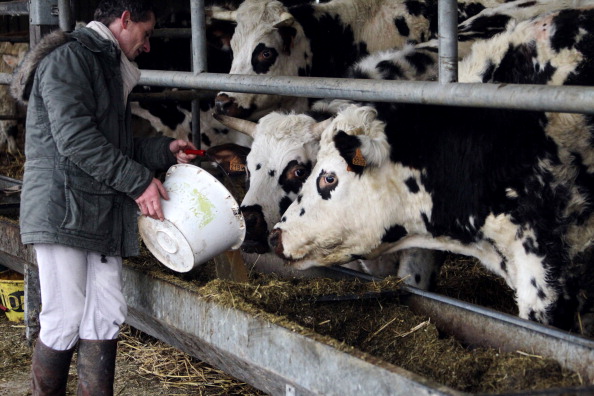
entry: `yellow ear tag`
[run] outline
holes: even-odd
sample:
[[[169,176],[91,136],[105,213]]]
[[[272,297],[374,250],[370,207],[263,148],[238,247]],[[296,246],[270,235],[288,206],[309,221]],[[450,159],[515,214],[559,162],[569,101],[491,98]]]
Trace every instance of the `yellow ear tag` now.
[[[241,160],[236,157],[233,157],[230,161],[229,167],[230,171],[237,172],[241,172],[245,171],[245,166],[241,161]]]
[[[361,152],[360,148],[357,148],[355,154],[355,155],[352,160],[352,164],[354,165],[366,167],[366,161],[364,157]]]

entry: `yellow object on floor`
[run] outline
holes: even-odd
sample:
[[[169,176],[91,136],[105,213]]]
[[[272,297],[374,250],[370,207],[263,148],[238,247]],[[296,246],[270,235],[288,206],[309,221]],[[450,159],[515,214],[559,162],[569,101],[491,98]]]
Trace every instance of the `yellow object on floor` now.
[[[14,271],[8,270],[0,272],[0,304],[6,315],[10,321],[18,322],[24,320],[24,279],[22,275]]]

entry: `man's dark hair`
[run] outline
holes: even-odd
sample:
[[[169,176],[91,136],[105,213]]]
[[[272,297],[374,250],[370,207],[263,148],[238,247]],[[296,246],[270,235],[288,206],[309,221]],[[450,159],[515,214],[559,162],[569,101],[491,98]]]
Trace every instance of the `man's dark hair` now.
[[[135,22],[144,22],[151,19],[151,14],[154,14],[154,8],[151,0],[101,0],[97,6],[94,15],[94,20],[102,23],[107,26],[108,26],[116,19],[120,17],[125,10],[129,11],[131,15],[131,20]]]

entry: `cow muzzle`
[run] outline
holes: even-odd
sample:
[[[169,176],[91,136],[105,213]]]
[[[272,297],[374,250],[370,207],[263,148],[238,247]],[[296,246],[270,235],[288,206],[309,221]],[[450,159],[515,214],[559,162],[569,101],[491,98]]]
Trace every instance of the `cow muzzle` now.
[[[268,238],[269,245],[276,255],[285,260],[290,260],[284,255],[283,251],[284,249],[282,243],[282,229],[273,229]]]
[[[268,229],[261,207],[258,205],[252,205],[250,206],[242,206],[241,211],[245,221],[246,227],[246,235],[243,243],[241,247],[242,250],[247,253],[257,253],[261,254],[269,252],[270,250],[267,239],[268,233]]]
[[[225,115],[238,118],[247,119],[251,115],[252,111],[251,109],[246,109],[238,106],[235,99],[226,94],[222,93],[215,96],[215,112],[218,114]]]

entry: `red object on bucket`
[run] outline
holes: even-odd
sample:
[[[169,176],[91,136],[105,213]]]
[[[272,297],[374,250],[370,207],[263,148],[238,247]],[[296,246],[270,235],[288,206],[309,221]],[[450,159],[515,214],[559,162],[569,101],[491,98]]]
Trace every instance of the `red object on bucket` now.
[[[205,150],[189,149],[185,149],[184,152],[186,154],[192,154],[200,156],[205,156],[206,151]]]

